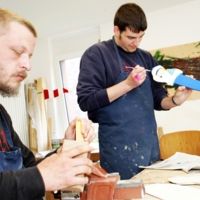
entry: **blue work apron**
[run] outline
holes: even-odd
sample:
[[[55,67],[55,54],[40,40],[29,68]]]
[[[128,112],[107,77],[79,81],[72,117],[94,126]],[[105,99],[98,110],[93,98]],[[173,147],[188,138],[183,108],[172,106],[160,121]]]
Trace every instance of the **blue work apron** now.
[[[99,134],[100,156],[100,164],[108,173],[119,172],[121,179],[129,179],[141,171],[139,167],[141,165],[147,166],[159,160],[160,156],[157,132],[157,127],[154,112],[154,104],[151,86],[150,76],[147,74],[146,80],[138,87],[125,94],[105,107],[99,108],[97,112],[97,117],[99,125]],[[131,72],[124,72],[122,61],[116,44],[113,37],[113,43],[120,67],[121,72],[116,82],[116,84],[126,79]],[[144,66],[137,51],[136,52],[137,61],[133,61],[132,64]]]
[[[7,151],[7,152],[0,151],[0,173],[5,170],[15,170],[22,169],[24,168],[22,155],[21,148],[17,147],[14,146],[13,143],[10,132],[5,119],[0,110],[0,117],[2,125],[6,138],[7,141],[11,149],[11,151]],[[43,200],[42,196],[41,198],[37,199],[38,200]]]
[[[7,151],[7,152],[0,151],[0,172],[4,171],[5,170],[16,170],[24,168],[23,163],[22,155],[21,150],[22,149],[18,147],[14,147],[10,132],[6,122],[0,110],[0,117],[3,129],[8,143],[11,149],[11,151]]]

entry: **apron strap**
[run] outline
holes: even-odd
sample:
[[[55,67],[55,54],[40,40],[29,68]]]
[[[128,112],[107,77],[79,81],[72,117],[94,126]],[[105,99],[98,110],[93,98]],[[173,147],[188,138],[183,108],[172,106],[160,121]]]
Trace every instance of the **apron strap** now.
[[[4,132],[5,132],[7,141],[10,147],[13,148],[13,143],[12,139],[8,126],[4,117],[0,109],[0,117]]]
[[[120,57],[118,49],[115,41],[114,37],[113,35],[112,39],[114,47],[118,60],[119,65],[120,67],[120,71],[123,72],[123,66],[121,57]]]
[[[119,51],[117,47],[117,45],[115,41],[114,37],[113,35],[112,39],[114,47],[118,60],[118,62],[120,66],[120,71],[123,72],[123,65],[121,57],[119,53]],[[144,65],[138,52],[136,48],[136,52],[135,53],[137,54],[135,54],[137,58],[138,62],[139,65],[145,67],[142,65]]]
[[[138,60],[138,63],[139,65],[144,67],[145,69],[145,67],[140,56],[138,51],[137,50],[136,48],[136,56]]]

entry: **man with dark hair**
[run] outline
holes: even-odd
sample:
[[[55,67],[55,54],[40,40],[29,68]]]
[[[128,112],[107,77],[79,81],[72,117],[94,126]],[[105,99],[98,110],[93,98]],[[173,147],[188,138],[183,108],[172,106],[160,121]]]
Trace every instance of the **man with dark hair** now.
[[[80,185],[88,183],[88,176],[76,176],[80,174],[90,174],[91,172],[92,161],[86,158],[73,158],[86,152],[89,152],[93,149],[88,144],[63,152],[61,147],[49,154],[47,158],[38,162],[35,161],[35,156],[21,141],[19,137],[13,128],[11,119],[4,107],[0,103],[0,200],[30,200],[41,199],[45,195],[45,191],[49,191],[60,190],[69,186]],[[25,19],[18,15],[10,11],[0,8],[0,95],[9,97],[18,94],[18,90],[21,82],[27,77],[27,71],[31,71],[30,59],[32,55],[36,41],[37,33],[33,25]],[[91,121],[89,120],[77,118],[70,123],[68,128],[65,133],[65,139],[75,139],[74,131],[75,131],[77,120],[81,121],[82,127],[82,133],[85,140],[89,142],[93,140],[95,136]]]
[[[99,123],[100,164],[108,173],[115,172],[119,172],[122,179],[128,179],[141,171],[139,165],[147,166],[159,160],[160,158],[159,146],[157,134],[157,127],[154,112],[154,110],[167,110],[183,103],[191,93],[191,90],[184,87],[179,87],[176,91],[173,97],[169,97],[162,84],[154,81],[150,72],[152,68],[159,65],[149,52],[143,50],[138,47],[144,35],[147,28],[147,22],[145,14],[141,7],[133,3],[128,3],[121,6],[116,12],[114,20],[114,37],[110,40],[101,42],[92,46],[86,50],[81,59],[80,66],[80,70],[77,88],[78,101],[80,108],[84,111],[88,111],[89,118],[94,122]]]

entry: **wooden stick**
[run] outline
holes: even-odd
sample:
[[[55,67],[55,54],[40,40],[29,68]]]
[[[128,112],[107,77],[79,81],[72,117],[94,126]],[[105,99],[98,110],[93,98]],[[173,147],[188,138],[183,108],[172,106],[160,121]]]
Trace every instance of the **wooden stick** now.
[[[84,141],[84,140],[83,136],[81,132],[82,126],[81,128],[81,123],[82,122],[78,121],[76,123],[76,141]]]

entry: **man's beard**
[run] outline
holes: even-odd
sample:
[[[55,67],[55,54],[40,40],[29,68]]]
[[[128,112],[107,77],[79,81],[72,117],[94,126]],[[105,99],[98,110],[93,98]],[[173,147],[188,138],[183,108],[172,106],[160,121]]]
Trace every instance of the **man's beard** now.
[[[16,88],[12,88],[6,85],[4,85],[0,83],[0,95],[2,95],[4,97],[14,97],[18,95],[20,86],[19,86]]]

